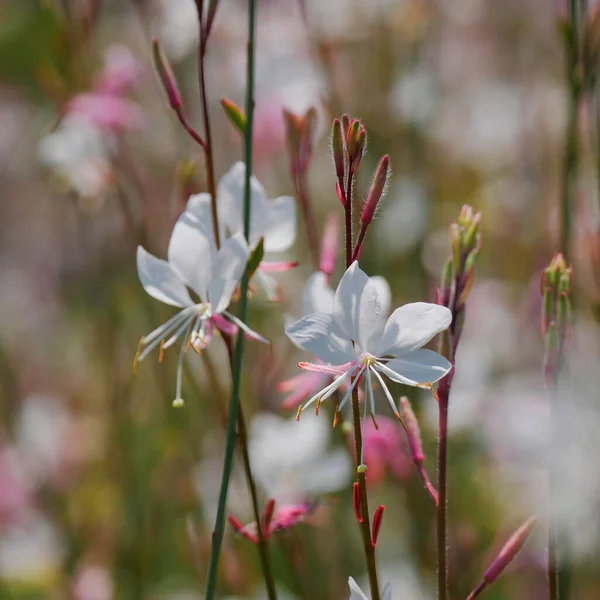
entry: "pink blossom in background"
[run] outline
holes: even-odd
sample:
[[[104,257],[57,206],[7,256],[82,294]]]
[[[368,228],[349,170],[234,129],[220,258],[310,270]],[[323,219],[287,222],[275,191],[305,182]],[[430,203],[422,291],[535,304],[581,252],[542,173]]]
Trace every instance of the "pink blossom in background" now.
[[[31,492],[29,484],[26,480],[22,465],[15,450],[5,446],[0,449],[0,526],[12,523],[18,520],[31,506]]]
[[[109,571],[103,566],[91,565],[83,568],[77,573],[72,584],[73,596],[75,600],[111,600],[113,597],[113,583]]]
[[[372,421],[365,421],[363,429],[364,461],[368,468],[367,473],[367,481],[371,484],[381,483],[385,476],[386,472],[401,480],[405,479],[412,474],[413,467],[412,462],[406,448],[401,425],[393,419],[377,415],[378,430]],[[349,437],[350,448],[354,449],[354,437],[352,433]]]
[[[140,62],[131,52],[128,47],[121,45],[112,45],[106,51],[105,56],[104,67],[95,77],[93,81],[93,87],[97,92],[115,95],[121,95],[127,93],[136,84],[140,81],[146,71]]]

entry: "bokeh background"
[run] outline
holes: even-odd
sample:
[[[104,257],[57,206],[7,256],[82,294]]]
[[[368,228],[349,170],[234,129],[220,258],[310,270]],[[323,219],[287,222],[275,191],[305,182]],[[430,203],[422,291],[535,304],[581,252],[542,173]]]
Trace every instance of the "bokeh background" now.
[[[140,338],[171,316],[172,310],[146,295],[137,278],[134,255],[137,244],[164,258],[171,229],[190,193],[206,190],[203,157],[169,108],[151,65],[151,40],[156,35],[172,65],[191,121],[201,128],[197,75],[197,17],[193,0],[3,0],[0,11],[0,598],[93,600],[202,598],[220,475],[230,378],[225,350],[218,338],[202,356],[186,355],[182,409],[173,408],[177,351],[167,352],[162,365],[151,355],[134,376],[131,363]],[[380,156],[390,154],[393,176],[360,260],[365,272],[388,279],[396,306],[409,301],[434,300],[442,266],[450,251],[446,230],[466,202],[482,213],[483,246],[459,351],[450,407],[450,585],[453,598],[465,598],[511,531],[534,513],[541,517],[529,545],[487,595],[490,600],[544,598],[546,471],[548,401],[542,373],[543,345],[540,330],[540,273],[557,249],[568,105],[564,43],[558,27],[565,8],[550,1],[408,0],[259,0],[254,171],[272,197],[293,193],[282,108],[301,113],[313,105],[319,113],[307,185],[319,232],[330,214],[341,216],[328,140],[331,119],[345,113],[363,120],[370,138],[357,183],[357,202],[364,196]],[[362,550],[351,502],[352,466],[343,426],[332,430],[330,406],[297,424],[276,383],[299,373],[295,364],[304,357],[283,335],[285,313],[300,316],[303,284],[314,268],[300,210],[297,243],[283,258],[300,262],[296,269],[277,275],[283,300],[272,304],[258,291],[250,303],[249,324],[273,341],[271,349],[249,341],[245,358],[242,402],[250,423],[250,447],[263,501],[320,500],[307,521],[274,537],[271,546],[280,598],[347,599],[349,574],[365,583]],[[595,279],[599,266],[594,98],[579,113],[578,173],[570,257],[574,267],[574,322],[560,420],[561,517],[567,531],[574,599],[600,598],[599,539],[600,494],[599,331],[594,318],[600,295]],[[377,551],[382,581],[392,581],[394,599],[418,600],[435,598],[435,524],[433,506],[414,470],[399,426],[391,420],[385,446],[372,446],[380,461],[369,479],[371,504],[387,506]],[[218,178],[241,158],[241,140],[218,104],[223,95],[243,105],[245,81],[246,2],[220,0],[205,67]],[[228,528],[221,562],[219,598],[264,598],[255,547]],[[420,419],[429,473],[435,479],[436,405],[430,394],[395,386],[393,395],[409,394]],[[243,522],[252,520],[243,474],[235,470],[228,510]],[[380,414],[391,418],[383,397],[377,397]],[[333,285],[342,272],[341,254]]]

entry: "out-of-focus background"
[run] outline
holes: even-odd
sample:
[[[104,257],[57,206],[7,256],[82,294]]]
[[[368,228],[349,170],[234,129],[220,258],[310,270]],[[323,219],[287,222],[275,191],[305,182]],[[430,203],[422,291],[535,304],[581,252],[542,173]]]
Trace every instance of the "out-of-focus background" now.
[[[147,357],[134,376],[131,364],[140,338],[174,313],[144,293],[136,275],[135,252],[138,243],[164,259],[171,230],[190,193],[206,190],[203,156],[172,113],[152,68],[151,41],[156,35],[171,62],[189,119],[202,130],[197,78],[197,16],[193,0],[5,0],[0,6],[0,595],[1,599],[201,599],[220,476],[230,378],[225,350],[218,338],[202,356],[186,354],[182,409],[173,408],[177,350]],[[360,265],[370,275],[383,275],[391,286],[394,307],[409,301],[432,300],[449,247],[446,230],[465,202],[482,212],[483,247],[458,356],[450,408],[450,585],[452,598],[464,598],[512,530],[534,513],[541,517],[529,545],[487,595],[490,600],[546,598],[544,571],[548,402],[542,371],[543,345],[540,332],[540,273],[557,249],[568,106],[563,43],[557,22],[565,15],[559,3],[531,0],[484,2],[473,0],[259,0],[254,171],[271,197],[295,193],[289,170],[282,108],[301,114],[313,105],[319,115],[308,184],[319,232],[330,213],[341,215],[328,139],[331,119],[345,113],[363,120],[370,138],[357,183],[357,201],[364,197],[379,157],[389,153],[394,177],[367,238]],[[262,502],[273,496],[280,504],[319,499],[306,522],[273,537],[272,554],[280,598],[346,599],[348,575],[365,582],[362,550],[351,502],[352,467],[342,426],[332,430],[329,406],[297,423],[276,384],[299,373],[295,364],[304,357],[283,335],[285,314],[302,316],[302,288],[313,267],[300,209],[297,242],[282,258],[299,262],[297,269],[276,275],[283,301],[273,304],[259,291],[252,297],[249,325],[272,340],[272,349],[248,341],[241,401],[250,420],[250,448]],[[596,118],[591,101],[580,116],[579,170],[571,250],[575,281],[575,319],[570,347],[569,380],[562,391],[560,516],[567,532],[574,599],[600,598],[600,484],[599,329],[593,318],[600,295],[598,272],[596,146],[591,132]],[[380,419],[392,433],[372,441],[371,504],[387,506],[377,551],[382,580],[392,582],[394,599],[423,600],[435,597],[434,509],[413,467],[400,429],[378,395]],[[241,140],[218,104],[223,95],[243,105],[245,79],[246,1],[220,0],[205,62],[217,178],[241,158]],[[219,598],[264,598],[255,547],[228,528],[221,562]],[[429,473],[435,481],[436,407],[431,394],[394,386],[393,395],[409,394],[421,421]],[[242,471],[233,474],[228,511],[244,523],[252,520]]]

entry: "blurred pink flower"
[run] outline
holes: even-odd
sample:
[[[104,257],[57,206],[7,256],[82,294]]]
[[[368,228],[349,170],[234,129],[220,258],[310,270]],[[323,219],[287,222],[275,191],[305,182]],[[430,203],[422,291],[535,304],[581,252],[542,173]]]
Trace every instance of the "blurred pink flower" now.
[[[377,416],[378,430],[372,421],[365,421],[363,429],[364,463],[368,466],[367,477],[368,483],[373,484],[381,483],[387,471],[395,477],[402,480],[410,476],[412,469],[412,460],[407,452],[400,424],[389,417]],[[350,448],[354,449],[354,434],[352,433],[349,437]]]
[[[144,112],[138,104],[119,95],[103,92],[89,92],[76,95],[68,104],[67,109],[68,113],[77,115],[88,119],[101,129],[106,129],[115,131],[140,129],[144,121]]]
[[[289,529],[303,521],[317,504],[305,502],[305,503],[290,505],[283,505],[275,511],[275,500],[268,501],[263,514],[261,526],[265,539],[268,539],[273,533]],[[254,543],[258,543],[258,534],[256,522],[252,522],[245,526],[240,523],[236,517],[229,515],[229,522],[238,534]]]
[[[103,566],[92,565],[82,568],[76,575],[73,582],[73,596],[75,600],[111,600],[113,597],[113,583],[109,571]]]
[[[31,492],[30,487],[24,476],[23,466],[20,462],[17,453],[8,447],[2,447],[0,450],[0,526],[12,523],[18,520],[31,506]]]
[[[93,84],[93,89],[100,93],[116,95],[121,95],[129,91],[134,85],[140,81],[144,73],[144,68],[140,62],[131,52],[127,46],[119,45],[112,45],[106,51],[104,65],[103,69],[94,77]]]

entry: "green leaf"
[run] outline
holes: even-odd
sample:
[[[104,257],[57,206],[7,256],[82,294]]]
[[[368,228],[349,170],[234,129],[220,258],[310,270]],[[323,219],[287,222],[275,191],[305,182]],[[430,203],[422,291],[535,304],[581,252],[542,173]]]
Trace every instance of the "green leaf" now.
[[[264,257],[264,238],[261,238],[258,243],[256,247],[252,252],[249,258],[247,267],[248,275],[248,280],[253,276]]]

